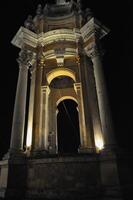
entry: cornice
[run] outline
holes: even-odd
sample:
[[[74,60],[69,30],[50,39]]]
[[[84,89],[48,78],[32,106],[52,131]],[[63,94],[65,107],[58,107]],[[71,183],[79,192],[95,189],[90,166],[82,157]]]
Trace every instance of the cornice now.
[[[69,18],[71,18],[75,16],[73,11],[72,13],[62,16],[55,16],[57,17],[53,16],[55,17],[46,16],[46,18],[47,20],[52,22],[55,21],[69,20]]]
[[[85,43],[88,39],[90,39],[91,36],[95,34],[96,38],[97,36],[99,40],[100,39],[102,38],[109,33],[109,29],[102,24],[96,19],[92,17],[80,30],[82,36],[84,40]]]
[[[37,34],[23,27],[20,27],[20,28],[15,36],[11,42],[13,45],[19,48],[22,48],[24,44],[25,44],[33,48],[35,48],[39,45],[43,46],[54,43],[54,42],[63,41],[76,42],[77,38],[79,38],[81,34],[80,34],[79,30],[71,29],[60,29],[49,31],[45,33],[43,33]]]
[[[23,27],[20,27],[20,28],[15,36],[12,40],[11,43],[15,46],[19,48],[22,48],[24,44],[26,44],[34,48],[38,47],[37,46],[38,40],[38,35],[31,31]]]
[[[76,40],[76,36],[73,31],[74,30],[66,29],[59,29],[51,31],[50,31],[46,33],[42,33],[38,40],[38,42],[42,44],[43,46],[46,45],[56,42],[61,41],[66,41],[75,42]]]

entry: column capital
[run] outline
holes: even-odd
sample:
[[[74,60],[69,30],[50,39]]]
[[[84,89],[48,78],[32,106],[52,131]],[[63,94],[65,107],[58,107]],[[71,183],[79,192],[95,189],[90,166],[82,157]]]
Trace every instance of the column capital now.
[[[98,56],[101,56],[101,53],[97,46],[94,44],[92,45],[88,48],[87,47],[86,52],[87,56],[91,58],[92,59]]]
[[[86,49],[84,49],[88,57],[90,57],[92,59],[96,57],[98,57],[102,58],[102,57],[104,54],[104,50],[101,45],[100,40],[96,39],[98,40],[92,42],[88,45],[86,45],[88,46],[84,48]]]
[[[45,62],[45,58],[41,53],[38,57],[38,63],[41,68],[43,68]]]
[[[30,69],[31,76],[36,70],[36,66],[35,62],[33,66],[32,64],[32,67]]]
[[[19,64],[19,66],[24,68],[26,68],[24,67],[29,68],[30,65],[32,65],[33,59],[33,58],[35,55],[36,54],[26,49],[22,49],[19,54],[19,56],[17,60],[17,61]]]

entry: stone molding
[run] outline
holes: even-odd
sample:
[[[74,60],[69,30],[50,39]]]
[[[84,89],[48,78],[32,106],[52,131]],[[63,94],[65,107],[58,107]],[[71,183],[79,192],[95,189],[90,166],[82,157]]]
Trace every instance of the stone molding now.
[[[77,94],[77,91],[81,90],[81,83],[74,83],[74,88]]]
[[[49,23],[51,22],[55,22],[58,20],[62,21],[63,20],[64,21],[65,19],[68,24],[68,20],[72,18],[73,16],[74,18],[74,13],[72,10],[72,12],[68,14],[63,16],[58,16],[60,17],[56,16],[56,17],[45,16]],[[57,23],[58,23],[59,22],[57,22]]]
[[[77,54],[77,50],[74,48],[65,48],[64,52],[63,52],[59,54],[56,53],[54,49],[46,51],[43,52],[43,54],[45,58],[45,59],[49,59],[58,57],[59,55],[59,57],[62,56],[60,57],[64,56],[64,58],[68,56],[75,56]]]
[[[24,44],[26,44],[34,48],[38,47],[37,46],[38,38],[37,34],[36,34],[33,32],[21,26],[14,38],[12,39],[11,43],[15,46],[19,48],[22,48]]]
[[[50,90],[49,86],[45,86],[47,85],[41,87],[41,88],[43,95],[44,93],[48,95],[49,95],[50,91]]]
[[[80,30],[81,32],[81,34],[85,42],[93,35],[97,35],[95,34],[99,33],[98,36],[99,34],[99,39],[103,38],[104,36],[108,34],[109,30],[108,28],[107,28],[99,22],[99,21],[92,17]]]
[[[24,44],[25,44],[33,48],[35,48],[39,45],[43,46],[49,44],[53,43],[54,42],[61,41],[65,41],[76,42],[76,35],[80,35],[78,34],[80,33],[76,34],[75,31],[76,30],[64,29],[59,29],[51,31],[49,31],[46,33],[35,34],[35,33],[23,27],[20,27],[20,28],[15,36],[12,40],[11,42],[13,45],[19,47],[17,48],[22,48]]]

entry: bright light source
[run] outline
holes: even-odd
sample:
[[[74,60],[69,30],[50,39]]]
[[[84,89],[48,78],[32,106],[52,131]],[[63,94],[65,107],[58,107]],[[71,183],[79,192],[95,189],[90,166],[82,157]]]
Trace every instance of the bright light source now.
[[[31,147],[32,139],[32,132],[30,128],[28,128],[27,135],[26,143],[26,147],[29,148]]]
[[[97,138],[96,137],[95,143],[98,150],[99,151],[103,149],[104,145],[103,141],[101,137]]]

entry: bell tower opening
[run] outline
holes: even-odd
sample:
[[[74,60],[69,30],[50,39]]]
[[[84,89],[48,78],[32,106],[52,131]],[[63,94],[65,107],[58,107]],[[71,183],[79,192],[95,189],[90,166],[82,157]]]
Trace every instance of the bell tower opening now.
[[[75,101],[70,99],[66,99],[66,100],[61,101],[57,107],[59,112],[58,111],[57,118],[57,128],[58,146],[58,152],[62,154],[69,153],[77,153],[80,145],[80,141],[79,124],[78,113],[77,106],[78,106],[76,102]]]

